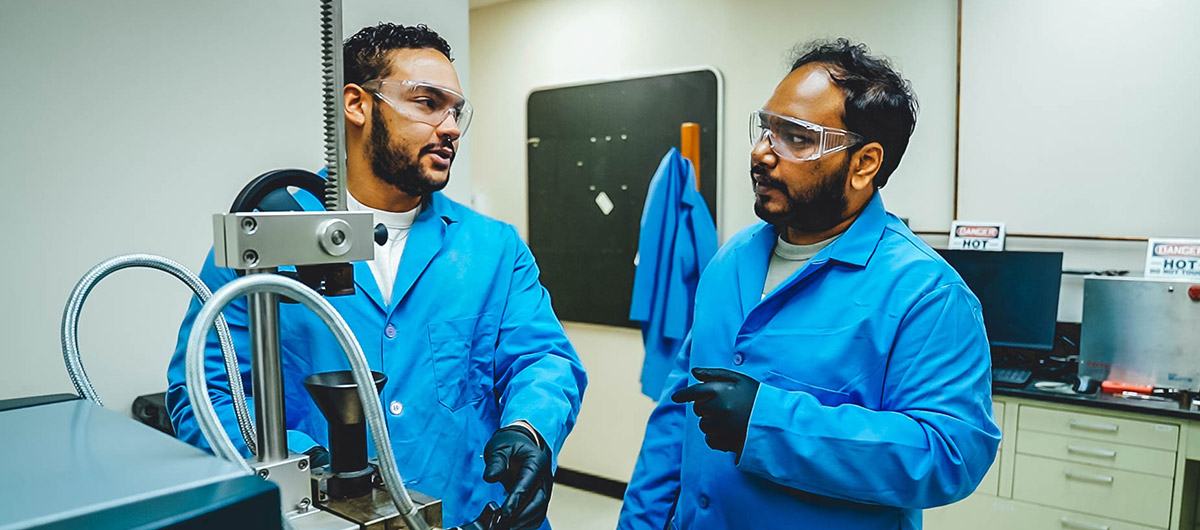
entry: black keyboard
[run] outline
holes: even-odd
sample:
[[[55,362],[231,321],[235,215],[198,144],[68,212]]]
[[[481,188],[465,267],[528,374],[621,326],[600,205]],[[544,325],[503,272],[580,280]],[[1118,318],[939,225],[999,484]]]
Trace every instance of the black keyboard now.
[[[992,368],[992,376],[993,386],[1020,388],[1026,386],[1031,379],[1033,374],[1030,370],[1018,368]]]

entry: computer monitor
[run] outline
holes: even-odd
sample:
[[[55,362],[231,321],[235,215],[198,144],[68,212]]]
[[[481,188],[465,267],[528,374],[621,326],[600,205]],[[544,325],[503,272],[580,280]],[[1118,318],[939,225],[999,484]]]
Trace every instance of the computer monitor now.
[[[993,347],[1005,347],[1044,350],[1052,350],[1054,345],[1063,256],[1062,252],[990,251],[945,250],[938,249],[939,253],[960,275],[980,301],[989,341]]]

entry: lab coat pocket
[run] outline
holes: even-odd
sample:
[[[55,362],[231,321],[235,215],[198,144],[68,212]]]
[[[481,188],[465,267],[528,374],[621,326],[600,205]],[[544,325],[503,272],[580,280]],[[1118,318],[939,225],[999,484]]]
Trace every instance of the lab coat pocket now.
[[[763,382],[768,385],[788,391],[802,391],[814,396],[823,406],[837,406],[850,401],[850,395],[844,392],[804,383],[772,370],[767,372]]]
[[[491,358],[494,354],[495,333],[486,314],[429,324],[429,336],[438,400],[440,404],[454,411],[485,396],[491,377]]]

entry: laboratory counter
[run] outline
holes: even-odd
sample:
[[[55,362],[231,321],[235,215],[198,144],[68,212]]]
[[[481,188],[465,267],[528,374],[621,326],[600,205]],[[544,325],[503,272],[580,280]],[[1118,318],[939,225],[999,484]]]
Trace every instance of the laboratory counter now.
[[[1181,407],[1179,401],[1122,397],[1104,393],[1080,394],[1040,389],[1032,382],[1025,388],[995,388],[993,394],[994,415],[1004,435],[993,465],[972,496],[954,504],[925,511],[925,530],[1011,530],[1089,529],[1094,530],[1200,530],[1197,522],[1200,488],[1200,412]]]
[[[1037,380],[1033,380],[1024,388],[996,387],[992,390],[994,395],[1028,399],[1103,409],[1169,417],[1200,422],[1200,411],[1182,406],[1178,400],[1170,399],[1144,399],[1133,397],[1124,397],[1098,391],[1088,394],[1072,393],[1050,390],[1042,390],[1035,387]]]

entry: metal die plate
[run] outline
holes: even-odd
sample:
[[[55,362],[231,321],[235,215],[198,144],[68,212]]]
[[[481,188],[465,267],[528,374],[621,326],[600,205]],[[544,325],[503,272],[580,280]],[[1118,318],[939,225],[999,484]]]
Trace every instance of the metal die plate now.
[[[290,265],[311,265],[369,260],[374,258],[373,215],[369,212],[336,211],[332,212],[259,212],[224,214],[215,214],[213,218],[214,234],[214,262],[221,267],[247,270],[274,268]]]

